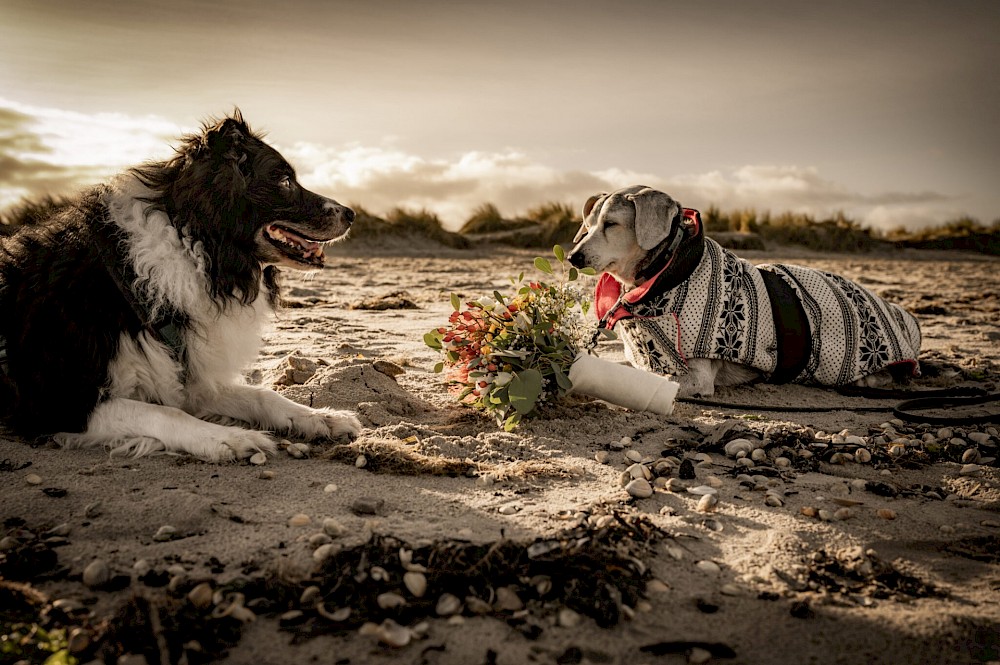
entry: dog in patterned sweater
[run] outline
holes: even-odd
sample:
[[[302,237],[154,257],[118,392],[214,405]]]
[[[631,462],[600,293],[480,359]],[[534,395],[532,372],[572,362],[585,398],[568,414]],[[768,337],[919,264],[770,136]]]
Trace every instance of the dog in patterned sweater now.
[[[755,266],[705,236],[698,211],[684,208],[665,193],[640,185],[590,197],[583,208],[583,223],[568,259],[577,268],[590,267],[602,273],[596,290],[595,309],[603,327],[616,328],[624,342],[626,357],[635,366],[672,377],[681,383],[680,396],[713,396],[716,386],[730,386],[755,381],[877,386],[903,375],[919,376],[920,328],[913,315],[839,275],[794,265],[770,264]]]

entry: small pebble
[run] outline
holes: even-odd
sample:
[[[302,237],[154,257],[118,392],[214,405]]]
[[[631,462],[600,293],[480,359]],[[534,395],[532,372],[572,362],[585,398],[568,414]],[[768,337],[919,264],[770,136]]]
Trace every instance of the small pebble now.
[[[656,594],[669,592],[670,586],[660,580],[655,578],[648,581],[645,588],[647,592]]]
[[[272,480],[275,476],[275,472],[272,470],[262,470],[258,477],[264,480]]]
[[[303,590],[299,600],[300,605],[306,607],[312,606],[320,599],[322,592],[319,586],[314,585],[310,585]]]
[[[409,644],[412,638],[412,633],[408,628],[401,626],[391,619],[385,619],[377,628],[375,633],[379,641],[389,646],[400,648],[404,647]]]
[[[427,583],[425,575],[420,572],[411,571],[404,574],[403,579],[404,585],[413,596],[419,598],[423,597],[427,589]]]
[[[723,584],[720,588],[720,593],[724,595],[731,596],[739,596],[743,594],[743,589],[739,586],[732,583]]]
[[[630,461],[634,463],[641,462],[642,456],[638,451],[630,449],[626,451],[624,455],[626,460]]]
[[[969,476],[978,475],[980,471],[980,466],[976,464],[966,464],[961,467],[959,473],[963,476]]]
[[[706,484],[713,488],[717,489],[722,487],[724,483],[721,479],[714,475],[710,475],[705,478]]]
[[[684,483],[678,478],[668,478],[666,485],[666,490],[673,492],[681,492],[684,488]]]
[[[744,457],[737,460],[736,464],[738,467],[751,468],[755,467],[755,463],[752,459]]]
[[[355,466],[358,468],[363,468],[367,465],[368,461],[364,454],[359,454],[355,461]]]
[[[619,443],[624,447],[627,447],[632,445],[633,441],[632,437],[624,436],[620,439]]]
[[[288,521],[288,525],[292,527],[298,527],[307,525],[311,523],[311,519],[309,515],[302,513],[291,516]]]
[[[782,507],[784,504],[783,500],[778,496],[773,494],[769,494],[765,496],[765,504],[769,506],[776,507]]]
[[[297,459],[302,459],[308,457],[310,452],[310,448],[308,444],[302,443],[293,443],[288,446],[287,451],[290,456]]]
[[[865,441],[862,437],[855,435],[850,435],[845,437],[844,442],[851,445],[865,445]]]
[[[352,501],[349,508],[355,515],[375,515],[381,512],[385,504],[385,500],[378,497],[366,497],[360,497]]]
[[[517,513],[521,509],[515,504],[506,504],[498,508],[498,512],[503,515],[512,515]]]
[[[516,592],[510,587],[505,586],[496,589],[496,599],[494,603],[495,609],[499,611],[507,611],[516,612],[524,609],[524,604]]]
[[[894,510],[890,509],[883,508],[876,511],[876,515],[881,519],[892,520],[896,519],[897,514]]]
[[[83,570],[82,579],[83,583],[88,587],[93,588],[101,587],[109,581],[111,577],[110,569],[107,563],[101,559],[95,559]]]
[[[25,482],[31,485],[38,485],[42,483],[42,478],[36,474],[32,473],[25,476]]]
[[[818,516],[820,520],[830,522],[828,521],[833,521],[834,517],[834,512],[824,509],[820,509],[817,516]]]
[[[766,462],[768,458],[767,453],[764,449],[760,448],[756,448],[751,454],[751,459],[756,462],[760,463],[762,462]]]
[[[249,458],[250,463],[254,465],[262,465],[266,463],[267,459],[266,454],[262,452],[258,452],[253,455]]]
[[[19,545],[19,541],[16,538],[9,536],[0,539],[0,552],[8,551],[15,549]]]
[[[753,449],[753,445],[748,439],[742,438],[738,438],[732,440],[725,444],[724,451],[727,456],[734,458],[741,452],[745,454],[749,455]]]
[[[84,510],[84,514],[86,518],[91,519],[95,518],[101,515],[102,511],[102,503],[99,501],[87,505]]]
[[[941,428],[936,432],[937,440],[945,440],[953,438],[953,430],[950,428]]]
[[[595,459],[598,463],[605,464],[609,462],[610,456],[607,451],[602,450],[595,453]]]
[[[721,567],[713,561],[709,560],[700,560],[695,565],[697,569],[704,573],[717,575],[721,573]]]
[[[696,510],[703,513],[710,512],[714,512],[718,503],[718,498],[714,495],[709,494],[707,495],[703,495],[696,506]]]
[[[866,464],[870,462],[872,458],[871,453],[867,449],[863,448],[859,448],[856,452],[855,450],[854,458],[856,462],[862,464]]]
[[[406,605],[407,603],[406,599],[402,596],[393,592],[388,592],[377,595],[376,602],[381,609],[394,609]]]
[[[204,582],[197,585],[190,590],[187,595],[188,601],[195,607],[199,609],[207,609],[212,603],[214,592],[209,582]]]
[[[688,663],[691,665],[703,665],[711,660],[712,656],[712,652],[700,647],[692,647],[688,655]]]
[[[331,543],[327,543],[319,546],[313,552],[313,559],[318,563],[322,563],[335,554],[338,549],[337,546]]]
[[[568,628],[573,628],[577,626],[581,623],[582,619],[581,615],[572,609],[564,607],[558,612],[558,623],[561,627]]]
[[[334,518],[327,518],[323,520],[323,533],[332,538],[336,538],[341,536],[346,532],[346,528],[337,520]]]
[[[337,491],[339,486],[333,483],[329,483],[323,489],[324,493],[333,493]]]
[[[787,468],[791,466],[791,460],[786,457],[779,457],[774,460],[775,467],[783,468]]]
[[[835,511],[833,515],[834,519],[841,521],[853,518],[855,513],[849,508],[841,508]]]
[[[462,601],[454,595],[449,593],[444,593],[438,600],[435,609],[437,616],[451,616],[460,612],[462,608]]]
[[[939,528],[940,532],[944,534],[954,534],[956,530],[954,526],[948,525],[941,525]]]

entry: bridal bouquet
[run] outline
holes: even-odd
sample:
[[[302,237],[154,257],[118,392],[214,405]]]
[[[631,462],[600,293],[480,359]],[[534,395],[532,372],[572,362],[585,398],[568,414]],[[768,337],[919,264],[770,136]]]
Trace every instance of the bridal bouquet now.
[[[591,302],[576,285],[579,275],[593,275],[595,271],[567,266],[564,249],[557,245],[552,251],[558,262],[558,273],[547,258],[534,259],[535,268],[549,277],[550,281],[525,281],[523,273],[511,281],[514,291],[506,296],[495,290],[492,295],[463,303],[457,295],[451,294],[453,309],[447,324],[424,335],[425,344],[444,353],[444,360],[435,366],[435,372],[445,371],[458,393],[458,399],[493,416],[508,431],[513,429],[526,417],[534,415],[539,405],[574,392],[590,395],[630,408],[667,414],[671,412],[677,384],[644,371],[602,360],[588,354],[599,334],[614,335],[586,318]]]

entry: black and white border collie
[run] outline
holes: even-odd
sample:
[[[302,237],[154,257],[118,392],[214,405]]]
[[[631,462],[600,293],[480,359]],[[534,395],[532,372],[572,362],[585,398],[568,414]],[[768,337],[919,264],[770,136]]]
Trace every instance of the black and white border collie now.
[[[291,401],[269,389],[244,384],[241,371],[257,357],[263,331],[278,304],[277,265],[306,270],[324,265],[323,243],[344,237],[355,217],[352,209],[300,187],[289,163],[248,127],[237,109],[231,117],[205,124],[200,133],[183,137],[173,159],[137,167],[53,210],[48,219],[23,225],[0,239],[0,407],[17,433],[29,436],[49,435],[65,446],[105,446],[115,453],[141,455],[159,451],[184,452],[209,461],[224,461],[276,450],[271,432],[312,440],[354,438],[362,427],[353,412],[314,409]]]

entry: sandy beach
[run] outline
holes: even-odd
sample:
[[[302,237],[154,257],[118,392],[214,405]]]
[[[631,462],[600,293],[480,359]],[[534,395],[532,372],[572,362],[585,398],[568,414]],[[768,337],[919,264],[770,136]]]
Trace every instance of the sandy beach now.
[[[898,400],[872,400],[812,387],[758,385],[718,391],[716,399],[736,404],[842,409],[822,412],[734,409],[679,403],[671,417],[634,413],[583,398],[552,407],[511,433],[458,403],[431,370],[438,357],[421,336],[447,319],[451,291],[469,299],[509,285],[508,277],[530,269],[535,252],[503,249],[381,248],[343,246],[330,252],[326,269],[309,275],[284,272],[286,305],[247,377],[308,405],[355,409],[366,428],[353,444],[286,445],[264,464],[209,464],[183,457],[112,458],[102,450],[60,450],[47,441],[25,441],[0,430],[0,587],[3,622],[63,624],[80,663],[414,663],[466,665],[547,663],[1000,663],[1000,423],[950,426],[896,421],[890,409]],[[911,389],[972,386],[996,392],[1000,368],[1000,260],[979,255],[912,251],[873,255],[836,255],[789,251],[741,253],[755,262],[792,262],[838,272],[916,313],[923,331],[922,360],[937,370]],[[637,460],[662,480],[651,498],[633,498],[622,488],[621,474]],[[752,467],[725,453],[733,439],[746,439]],[[621,360],[621,343],[603,342],[600,356]],[[706,491],[718,502],[698,509]]]

